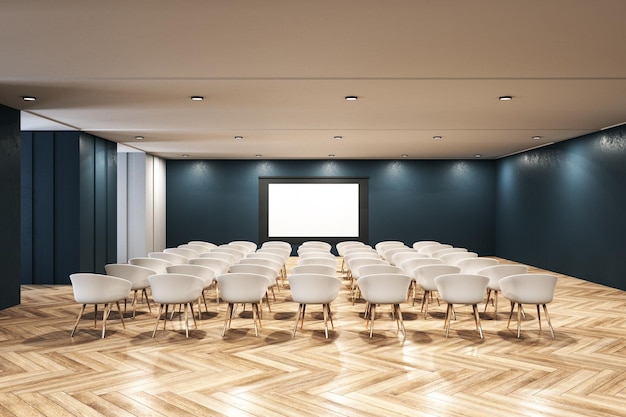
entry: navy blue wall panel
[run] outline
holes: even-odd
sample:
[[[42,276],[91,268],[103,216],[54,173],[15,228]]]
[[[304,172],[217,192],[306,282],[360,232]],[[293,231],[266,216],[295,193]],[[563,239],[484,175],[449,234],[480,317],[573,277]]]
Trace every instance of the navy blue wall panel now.
[[[0,242],[0,262],[2,269],[0,276],[0,310],[20,303],[20,203],[21,199],[20,184],[21,155],[20,146],[20,115],[19,111],[0,105],[0,195],[1,199],[0,210],[0,228],[2,235]]]
[[[69,274],[76,272],[104,272],[104,264],[116,261],[116,145],[96,137],[78,132],[21,132],[22,140],[25,145],[22,149],[22,176],[24,180],[22,184],[22,267],[21,282],[25,284],[69,284]]]
[[[370,243],[386,240],[401,240],[410,245],[416,240],[433,239],[467,247],[487,256],[495,252],[495,234],[493,222],[495,214],[495,183],[496,163],[492,161],[415,161],[411,160],[325,161],[310,160],[298,161],[281,160],[249,161],[192,161],[170,160],[166,162],[167,176],[167,220],[166,231],[168,248],[195,239],[223,243],[235,240],[249,240],[258,242],[259,208],[258,177],[369,177],[369,233]]]
[[[496,226],[497,232],[497,255],[618,288],[626,289],[626,246],[623,241],[626,234],[626,128],[622,127],[596,133],[510,157],[500,161],[498,168],[498,189]]]

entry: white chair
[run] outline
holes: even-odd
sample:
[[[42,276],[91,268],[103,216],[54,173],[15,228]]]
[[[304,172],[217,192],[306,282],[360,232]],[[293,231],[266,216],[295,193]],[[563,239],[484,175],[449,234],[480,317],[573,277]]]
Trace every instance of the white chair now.
[[[306,251],[299,251],[297,256],[301,259],[306,258],[329,258],[336,259],[336,257],[331,253],[329,252],[315,251],[304,250]]]
[[[257,244],[251,241],[239,240],[235,240],[237,241],[233,241],[229,242],[229,245],[235,245],[242,246],[247,248],[247,253],[251,253],[256,251],[257,249]]]
[[[332,245],[326,242],[320,241],[305,241],[298,247],[315,247],[320,248],[324,250],[329,251],[332,249]]]
[[[466,274],[477,274],[481,270],[485,268],[491,266],[496,265],[500,262],[496,259],[483,257],[477,257],[475,258],[469,258],[460,260],[455,264],[461,269],[461,273]]]
[[[169,262],[173,265],[182,264],[188,264],[188,258],[182,255],[174,253],[160,252],[149,252],[148,257],[152,258],[161,259],[165,260]]]
[[[311,264],[309,265],[297,265],[291,268],[288,275],[295,274],[317,274],[335,276],[336,274],[336,268],[328,265]]]
[[[272,248],[279,247],[284,249],[288,249],[291,254],[292,248],[292,247],[291,243],[283,241],[267,241],[262,243],[261,248]]]
[[[405,246],[404,242],[399,241],[395,241],[389,240],[391,241],[381,241],[377,243],[376,243],[374,247],[381,257],[383,256],[384,251],[394,246],[397,247],[403,247]]]
[[[201,319],[201,309],[200,296],[205,306],[205,310],[208,315],[208,308],[204,292],[213,285],[216,285],[215,276],[215,271],[211,268],[206,266],[194,264],[187,264],[185,265],[175,265],[167,267],[167,274],[182,274],[195,276],[202,279],[204,282],[203,289],[198,300],[198,319]]]
[[[420,249],[420,253],[422,253],[432,257],[432,254],[440,250],[448,248],[452,248],[452,245],[448,244],[434,244],[436,245],[425,246]]]
[[[115,303],[117,307],[123,327],[125,328],[123,317],[120,307],[119,301],[126,298],[129,294],[131,287],[131,282],[125,279],[115,277],[106,275],[89,273],[70,274],[70,276],[74,297],[76,302],[82,304],[80,311],[71,332],[71,337],[73,337],[79,322],[83,314],[87,304],[94,304],[94,327],[96,327],[97,313],[97,304],[105,304],[105,309],[103,313],[102,328],[102,338],[105,338],[106,326],[106,322],[111,310],[111,304]]]
[[[402,274],[376,274],[374,275],[366,275],[359,278],[358,283],[361,293],[367,304],[368,308],[366,312],[367,322],[370,332],[370,338],[372,337],[376,311],[376,306],[382,304],[392,304],[392,313],[395,317],[398,329],[402,331],[403,336],[406,338],[406,332],[400,307],[400,304],[406,300],[411,279],[408,275]]]
[[[498,264],[478,270],[477,274],[487,276],[489,280],[487,287],[487,296],[484,311],[486,311],[490,301],[491,300],[495,310],[494,317],[497,321],[498,307],[498,294],[501,290],[499,281],[506,276],[525,274],[528,272],[528,266],[519,264]]]
[[[279,263],[279,262],[272,259],[262,258],[243,258],[237,263],[242,264],[248,264],[261,265],[270,268],[274,270],[274,276],[273,281],[278,285],[282,277],[283,264]]]
[[[464,259],[470,258],[474,258],[478,257],[478,254],[474,252],[454,252],[452,253],[448,253],[440,256],[440,258],[445,264],[452,265],[456,265],[460,261]]]
[[[406,251],[398,252],[393,254],[390,263],[393,265],[400,266],[404,262],[408,260],[415,259],[424,259],[429,258],[427,255],[419,253],[414,250],[409,251],[411,252]]]
[[[204,250],[199,253],[207,252],[211,249],[215,247],[217,247],[217,245],[211,242],[202,241],[198,240],[193,240],[188,242],[189,245],[200,246],[204,248]]]
[[[412,244],[413,249],[419,252],[423,247],[440,244],[440,242],[431,240],[423,240],[421,241],[417,241]]]
[[[388,261],[393,265],[393,255],[399,253],[415,253],[416,251],[409,247],[405,246],[385,246],[382,250],[382,258]]]
[[[293,301],[299,304],[298,310],[292,336],[295,337],[299,321],[301,329],[303,328],[304,318],[307,304],[322,304],[323,308],[325,337],[328,338],[328,319],[334,331],[334,325],[332,319],[332,313],[330,307],[330,303],[336,299],[341,285],[341,280],[336,277],[331,275],[311,274],[306,274],[293,274],[288,277]]]
[[[166,329],[169,305],[184,305],[184,325],[187,339],[189,335],[189,323],[188,319],[190,311],[196,329],[197,325],[193,310],[193,302],[197,301],[201,295],[205,284],[204,280],[196,276],[174,273],[158,274],[149,277],[153,298],[159,305],[156,321],[152,336],[154,339],[163,310],[165,305],[163,330]]]
[[[348,277],[350,281],[351,291],[351,296],[353,304],[354,304],[357,297],[357,282],[361,275],[359,271],[362,266],[367,265],[389,265],[388,261],[378,258],[350,258],[348,262]]]
[[[222,245],[217,247],[210,250],[210,253],[225,253],[231,255],[235,258],[235,263],[237,262],[246,256],[246,252],[237,249],[231,245],[226,244],[228,245]]]
[[[425,258],[415,258],[406,260],[398,266],[404,271],[402,272],[412,277],[413,279],[411,286],[412,288],[412,294],[413,306],[416,298],[416,289],[414,273],[415,268],[426,265],[443,264],[442,260],[436,258],[432,258],[425,255],[421,254]]]
[[[197,258],[199,254],[200,253],[195,250],[191,249],[182,247],[178,246],[180,247],[172,248],[167,248],[163,249],[164,254],[165,253],[172,253],[183,256],[184,257],[188,260],[190,259]]]
[[[201,257],[189,260],[189,265],[199,265],[211,268],[214,272],[216,276],[227,272],[231,264],[226,260],[220,258],[208,257]]]
[[[221,259],[226,261],[230,265],[234,264],[237,262],[237,258],[233,255],[229,253],[223,252],[217,252],[211,251],[209,252],[200,254],[200,258],[208,258]]]
[[[199,254],[195,257],[199,256],[200,253],[204,253],[209,251],[210,250],[207,246],[203,245],[197,245],[186,243],[188,244],[184,244],[178,245],[178,248],[181,248],[191,250]]]
[[[527,273],[525,274],[513,275],[500,279],[500,284],[502,295],[511,301],[511,310],[507,326],[509,328],[515,305],[517,305],[517,337],[521,337],[521,314],[522,304],[532,304],[536,305],[539,328],[541,331],[541,322],[540,305],[542,305],[550,330],[552,338],[555,338],[553,327],[547,309],[547,304],[552,302],[557,281],[557,276],[549,274],[537,273]]]
[[[276,275],[275,269],[270,267],[259,264],[240,264],[231,265],[229,272],[232,273],[249,273],[261,275],[265,276],[267,279],[267,287],[265,297],[269,313],[271,312],[271,308],[269,300],[268,291],[270,290],[272,291],[274,302],[276,299],[273,287],[275,283]]]
[[[166,267],[173,265],[169,261],[162,259],[156,258],[142,257],[138,257],[129,259],[128,263],[132,265],[136,265],[151,269],[157,274],[162,274],[167,273]]]
[[[252,308],[255,335],[258,336],[258,331],[262,326],[260,318],[259,304],[267,290],[267,278],[262,275],[246,273],[229,273],[218,276],[217,279],[222,298],[228,304],[222,336],[224,336],[227,329],[230,325],[235,312],[234,305],[241,303],[245,304],[250,303]]]
[[[443,255],[451,253],[465,252],[469,251],[465,248],[453,247],[451,248],[447,248],[441,249],[436,251],[431,254],[431,257],[437,258],[441,258]]]
[[[483,334],[478,311],[477,304],[483,301],[486,288],[489,279],[481,275],[458,273],[454,274],[440,275],[434,279],[437,289],[441,297],[447,304],[446,315],[444,325],[447,338],[449,334],[450,323],[453,312],[453,307],[455,304],[468,305],[472,306],[475,324],[481,339],[483,338]]]
[[[322,258],[312,257],[314,258],[299,258],[296,264],[299,265],[326,265],[331,266],[337,270],[337,262],[336,258],[330,258],[326,257]]]
[[[145,298],[150,314],[151,312],[150,303],[146,289],[150,286],[148,279],[149,276],[157,273],[156,271],[142,266],[127,264],[107,264],[105,267],[106,274],[112,276],[125,279],[131,282],[131,291],[133,291],[132,310],[132,314],[133,320],[136,316],[136,308],[138,300],[138,291],[140,291]]]
[[[420,311],[421,311],[425,320],[427,317],[429,304],[433,294],[433,292],[437,291],[437,287],[435,283],[435,278],[441,275],[459,273],[461,269],[455,266],[440,264],[431,264],[415,268],[411,276],[415,279],[416,284],[422,288],[424,292]],[[437,299],[438,305],[439,303],[439,299]]]

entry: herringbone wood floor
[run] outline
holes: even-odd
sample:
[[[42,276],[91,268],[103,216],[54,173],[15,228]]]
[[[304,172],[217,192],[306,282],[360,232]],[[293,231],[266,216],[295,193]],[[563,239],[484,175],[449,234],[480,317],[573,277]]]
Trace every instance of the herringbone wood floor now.
[[[142,304],[137,320],[128,319],[125,331],[113,311],[105,340],[100,339],[100,329],[93,329],[93,313],[86,315],[73,339],[68,336],[79,307],[74,303],[70,286],[23,286],[21,305],[0,312],[0,416],[171,416],[175,415],[282,416],[625,416],[626,408],[626,293],[560,274],[554,302],[548,306],[557,336],[553,340],[545,329],[539,333],[534,309],[528,306],[521,339],[505,326],[509,304],[502,298],[500,319],[494,321],[492,308],[481,316],[486,339],[479,339],[468,308],[459,307],[448,340],[442,328],[445,305],[430,305],[431,315],[426,321],[410,303],[402,304],[407,330],[406,341],[399,335],[387,309],[382,309],[376,321],[374,337],[370,339],[362,317],[363,303],[352,305],[346,284],[333,306],[336,330],[325,340],[320,306],[309,306],[304,329],[291,336],[297,305],[289,301],[289,289],[279,291],[271,313],[265,312],[262,334],[255,338],[249,308],[234,320],[232,329],[223,339],[220,335],[226,305],[211,304],[187,340],[178,320],[151,339],[154,318]]]

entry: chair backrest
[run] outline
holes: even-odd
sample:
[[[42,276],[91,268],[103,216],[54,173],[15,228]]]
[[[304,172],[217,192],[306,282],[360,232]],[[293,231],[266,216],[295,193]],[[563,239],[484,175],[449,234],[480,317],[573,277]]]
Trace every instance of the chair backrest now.
[[[331,253],[329,252],[315,251],[311,251],[305,250],[303,251],[299,250],[298,255],[299,258],[322,258],[324,257],[329,258],[333,258],[334,260],[335,256]]]
[[[373,304],[396,304],[404,302],[407,299],[408,289],[412,280],[410,276],[403,274],[374,274],[361,276],[358,281],[358,285],[361,291],[363,299]]]
[[[393,255],[397,253],[412,253],[416,252],[411,248],[406,246],[393,246],[389,247],[385,247],[383,248],[382,257],[391,263],[393,259]]]
[[[175,248],[169,248],[163,249],[164,254],[165,253],[172,253],[183,256],[184,257],[188,260],[190,259],[197,258],[199,253],[199,252],[196,251],[191,249],[185,248],[177,247]]]
[[[556,275],[541,273],[528,273],[524,274],[512,275],[501,279],[499,283],[502,291],[502,295],[512,301],[523,304],[547,304],[553,300],[556,284],[558,279]]]
[[[215,276],[227,272],[231,264],[227,261],[219,258],[200,257],[198,258],[189,260],[189,264],[194,265],[199,265],[211,268],[214,272]]]
[[[297,262],[297,265],[324,265],[333,266],[331,267],[337,268],[337,260],[333,258],[326,257],[322,258],[313,257],[309,258],[299,258]]]
[[[415,268],[412,275],[415,279],[417,284],[423,289],[427,291],[433,291],[437,290],[437,286],[435,284],[435,278],[442,275],[451,274],[458,274],[460,271],[460,267],[442,264],[432,264]]]
[[[242,258],[237,264],[246,264],[259,265],[271,268],[275,273],[274,278],[279,274],[282,269],[282,264],[276,261],[271,259],[261,258]]]
[[[256,247],[253,251],[249,245],[235,243],[233,242],[229,242],[228,244],[223,247],[239,250],[237,251],[244,252],[244,256],[246,256],[250,253],[256,251]]]
[[[194,264],[186,264],[184,265],[174,265],[167,267],[167,273],[172,274],[183,274],[195,276],[200,278],[204,280],[205,284],[204,285],[205,288],[209,286],[214,282],[215,278],[215,272],[212,268],[205,266]]]
[[[228,303],[257,303],[262,300],[267,290],[267,278],[263,275],[248,273],[228,273],[217,276],[217,280],[221,296],[224,301]]]
[[[300,248],[305,247],[303,248],[310,247],[315,247],[320,248],[326,251],[331,251],[332,247],[329,243],[321,241],[305,241],[298,247]]]
[[[179,248],[192,250],[198,254],[202,253],[209,252],[210,248],[204,245],[186,244],[182,244],[177,247]]]
[[[414,270],[418,267],[426,265],[439,265],[444,263],[441,259],[426,257],[424,258],[420,258],[410,259],[403,262],[398,266],[404,271],[405,275],[406,274],[414,277]]]
[[[235,240],[237,241],[232,241],[228,243],[231,244],[247,247],[247,249],[248,253],[254,252],[256,251],[258,247],[256,243],[251,241],[239,240]]]
[[[411,252],[398,252],[393,254],[391,260],[391,264],[399,266],[407,260],[414,259],[424,259],[429,258],[427,255],[419,253],[413,249]]]
[[[484,300],[487,284],[489,280],[486,276],[471,274],[458,273],[454,274],[441,275],[435,278],[435,284],[440,295],[443,300],[450,304],[476,304],[480,303]]]
[[[361,276],[379,274],[405,274],[405,272],[400,268],[396,266],[387,264],[369,264],[367,265],[363,265],[358,268],[358,275]]]
[[[436,258],[440,258],[444,255],[450,253],[464,252],[468,252],[466,248],[453,247],[451,248],[446,248],[438,250],[432,253],[431,256],[432,257]]]
[[[431,257],[433,253],[440,250],[448,248],[452,248],[452,245],[448,244],[433,244],[435,245],[426,246],[422,247],[419,252],[425,254]]]
[[[233,264],[237,262],[237,258],[233,255],[229,253],[223,252],[217,252],[211,251],[209,252],[200,254],[200,258],[212,258],[225,260],[229,265]]]
[[[193,245],[201,246],[207,249],[205,251],[211,250],[209,249],[213,248],[218,246],[217,245],[211,242],[204,241],[198,240],[191,240],[193,241],[189,241],[188,244]]]
[[[292,247],[290,243],[282,241],[267,241],[262,243],[261,248],[277,247],[281,247],[284,249],[288,249],[291,253]]]
[[[346,247],[343,251],[343,255],[341,256],[347,257],[353,254],[358,253],[370,253],[376,255],[377,257],[381,257],[375,249],[368,246],[361,245],[359,246],[350,246]]]
[[[148,254],[148,257],[166,260],[172,264],[184,264],[188,263],[188,258],[179,254],[174,253],[158,252],[152,252]]]
[[[348,264],[348,268],[353,278],[358,279],[360,275],[359,269],[365,265],[390,265],[388,261],[378,258],[354,258],[349,260]]]
[[[107,264],[105,267],[106,274],[112,276],[125,279],[131,282],[131,290],[147,288],[149,285],[148,276],[158,273],[152,269],[141,266],[129,264]]]
[[[131,282],[125,279],[107,275],[90,273],[78,273],[70,275],[70,280],[72,285],[75,301],[82,304],[100,304],[114,302],[125,299],[129,294],[131,287]]]
[[[417,241],[412,244],[413,249],[419,252],[423,247],[440,244],[440,242],[431,240],[420,240],[422,241]]]
[[[312,264],[308,265],[297,265],[291,268],[288,275],[295,274],[318,274],[336,276],[336,268],[335,266],[316,264]]]
[[[291,274],[288,278],[293,301],[298,303],[309,304],[327,304],[336,299],[336,298],[343,282],[337,277],[330,275],[304,273],[300,274]]]
[[[275,269],[270,267],[258,264],[243,264],[239,263],[230,266],[229,273],[251,273],[265,276],[268,281],[268,286],[273,285],[275,281],[277,275]]]
[[[461,273],[468,274],[477,274],[478,271],[485,268],[489,266],[497,265],[500,262],[497,260],[492,258],[480,257],[471,258],[463,259],[457,262],[456,265],[461,268]]]
[[[367,247],[363,242],[357,241],[341,241],[343,242],[338,242],[336,245],[337,252],[339,256],[343,256],[345,250],[350,248]]]
[[[246,253],[233,247],[227,247],[230,245],[222,245],[215,248],[211,249],[210,253],[226,253],[231,255],[235,258],[235,262],[245,257]]]
[[[291,253],[291,249],[283,247],[277,246],[267,246],[259,249],[254,253],[269,253],[281,256],[284,260],[285,261],[290,257]]]
[[[460,260],[474,257],[478,257],[478,254],[474,252],[454,252],[452,253],[448,253],[440,256],[439,260],[440,259],[445,263],[451,265],[456,265]]]
[[[519,264],[498,264],[481,269],[476,273],[479,275],[483,275],[489,278],[488,288],[498,291],[500,290],[500,286],[499,281],[504,277],[513,275],[526,274],[528,271],[528,266]]]
[[[152,295],[155,302],[159,304],[184,304],[195,301],[200,297],[205,286],[205,281],[201,278],[191,275],[175,273],[169,273],[167,274],[161,274],[153,275],[149,277]]]
[[[383,255],[384,251],[394,246],[397,247],[403,247],[405,246],[404,242],[399,241],[395,241],[389,240],[391,241],[381,241],[377,243],[376,243],[374,247],[381,256]]]
[[[282,256],[276,253],[271,252],[259,251],[261,252],[256,252],[250,253],[245,257],[250,258],[257,258],[270,259],[275,261],[281,264],[283,266],[286,260],[283,256]]]
[[[166,267],[172,265],[172,263],[166,260],[157,258],[143,257],[138,257],[129,259],[129,264],[134,265],[142,266],[153,270],[157,274],[162,274],[167,272]]]

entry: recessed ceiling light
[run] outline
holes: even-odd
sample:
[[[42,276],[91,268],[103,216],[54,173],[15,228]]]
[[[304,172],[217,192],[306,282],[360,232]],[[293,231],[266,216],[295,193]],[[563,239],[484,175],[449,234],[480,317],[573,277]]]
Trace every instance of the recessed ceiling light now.
[[[36,101],[36,97],[32,96],[24,96],[22,97],[23,101]]]
[[[187,154],[183,154],[182,157],[185,158],[189,158],[189,155]]]
[[[434,138],[432,139],[438,140],[442,139],[442,136],[437,135],[432,137]]]
[[[328,157],[330,158],[334,158],[335,156],[335,154],[329,154]]]
[[[144,136],[135,136],[135,140],[143,140],[144,138]]]
[[[402,154],[401,157],[403,158],[407,158],[408,156],[408,154]]]
[[[243,138],[243,136],[235,136],[234,139],[238,140],[242,140]]]
[[[336,140],[338,140],[342,139],[342,136],[337,136],[339,135],[332,137]]]
[[[511,96],[500,96],[499,99],[501,101],[508,101],[512,100],[513,97]]]
[[[189,98],[193,101],[200,101],[204,100],[204,97],[202,96],[192,96]]]
[[[483,156],[480,154],[475,154],[475,158],[480,158]]]
[[[534,140],[538,140],[542,139],[542,136],[538,136],[539,135],[535,136],[532,136],[533,141]]]
[[[347,101],[356,101],[358,100],[358,96],[346,96],[345,99]]]
[[[257,158],[261,158],[262,156],[262,154],[256,154],[255,157]]]

